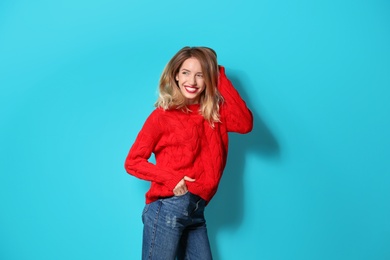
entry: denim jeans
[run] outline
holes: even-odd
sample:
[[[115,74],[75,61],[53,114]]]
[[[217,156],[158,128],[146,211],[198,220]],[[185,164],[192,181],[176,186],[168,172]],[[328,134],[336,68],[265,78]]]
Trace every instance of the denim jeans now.
[[[188,192],[183,195],[160,199],[145,206],[142,215],[142,220],[144,224],[143,237],[142,260],[173,260],[177,257],[180,260],[184,259],[191,260],[212,260],[211,253],[204,216],[204,210],[206,202],[198,196]]]

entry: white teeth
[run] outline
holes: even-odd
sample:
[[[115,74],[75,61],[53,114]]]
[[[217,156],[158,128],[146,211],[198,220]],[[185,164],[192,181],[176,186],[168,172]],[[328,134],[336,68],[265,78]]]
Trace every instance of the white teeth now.
[[[194,93],[198,90],[197,89],[196,87],[191,87],[187,86],[184,88],[188,91],[186,92]]]

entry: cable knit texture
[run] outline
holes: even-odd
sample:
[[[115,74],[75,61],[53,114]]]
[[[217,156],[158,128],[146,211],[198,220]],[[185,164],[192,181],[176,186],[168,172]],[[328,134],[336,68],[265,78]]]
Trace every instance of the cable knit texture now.
[[[190,112],[186,112],[181,109],[164,110],[157,107],[148,117],[129,152],[125,162],[125,168],[128,173],[137,177],[151,182],[150,188],[146,195],[146,203],[150,203],[160,198],[173,196],[173,189],[184,176],[195,178],[196,182],[186,182],[189,191],[201,197],[208,202],[212,199],[217,190],[226,163],[228,148],[228,132],[248,133],[252,130],[253,124],[252,114],[225,74],[224,68],[220,65],[218,88],[224,100],[220,107],[220,123],[215,123],[213,129],[199,112],[200,105],[189,105]],[[148,160],[153,152],[156,159],[156,164],[150,163]]]

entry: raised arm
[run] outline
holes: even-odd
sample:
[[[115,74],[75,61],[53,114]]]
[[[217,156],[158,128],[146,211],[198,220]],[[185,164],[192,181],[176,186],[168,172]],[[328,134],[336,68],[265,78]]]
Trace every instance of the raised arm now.
[[[225,70],[223,66],[219,66],[219,72],[218,89],[224,99],[223,103],[222,103],[220,108],[220,112],[222,123],[226,124],[227,130],[230,132],[235,132],[243,134],[247,133],[251,131],[253,127],[253,117],[251,112],[246,105],[245,101],[241,97],[238,92],[234,87],[230,80],[226,77]]]

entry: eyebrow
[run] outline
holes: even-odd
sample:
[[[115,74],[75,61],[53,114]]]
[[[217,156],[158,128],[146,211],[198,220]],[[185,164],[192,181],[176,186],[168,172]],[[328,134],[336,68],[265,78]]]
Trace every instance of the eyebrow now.
[[[183,68],[182,67],[181,71],[186,71],[191,72],[191,70]],[[203,74],[203,72],[197,72],[194,74]]]

